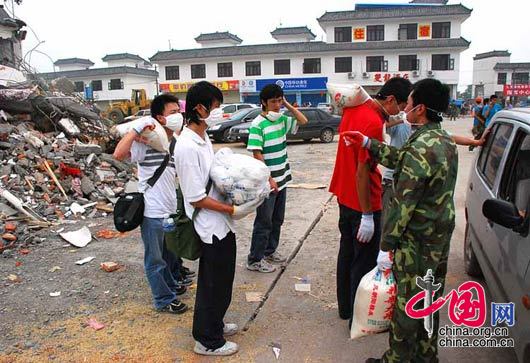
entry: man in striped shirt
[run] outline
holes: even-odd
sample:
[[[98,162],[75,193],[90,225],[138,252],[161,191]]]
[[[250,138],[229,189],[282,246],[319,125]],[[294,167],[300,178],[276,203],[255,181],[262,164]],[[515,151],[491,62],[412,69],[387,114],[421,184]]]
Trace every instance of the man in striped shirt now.
[[[272,191],[270,195],[257,210],[257,214],[254,222],[250,253],[247,260],[247,270],[269,273],[277,269],[270,263],[281,263],[286,260],[276,252],[279,242],[281,227],[284,219],[286,199],[286,186],[292,180],[287,154],[286,136],[288,132],[295,134],[299,124],[307,124],[307,119],[304,115],[285,100],[282,88],[275,84],[269,84],[263,88],[260,94],[260,100],[263,112],[253,120],[249,133],[249,137],[247,149],[253,152],[254,158],[263,161],[268,167],[271,173],[269,180]],[[294,115],[295,119],[283,115],[279,112],[282,104]]]

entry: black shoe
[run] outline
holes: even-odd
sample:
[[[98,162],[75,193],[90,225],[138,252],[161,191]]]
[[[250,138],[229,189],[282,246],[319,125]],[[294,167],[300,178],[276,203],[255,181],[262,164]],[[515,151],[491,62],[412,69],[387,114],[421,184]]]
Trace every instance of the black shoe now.
[[[367,363],[382,363],[382,360],[377,358],[369,358],[364,362]]]
[[[193,271],[186,267],[182,266],[180,269],[180,272],[181,276],[188,277],[186,278],[191,278],[195,277],[196,274],[195,271]]]
[[[182,286],[189,286],[193,284],[193,280],[190,278],[184,277],[177,280],[177,283]]]
[[[175,290],[174,291],[177,296],[183,295],[187,290],[186,286],[185,286],[178,284]]]
[[[176,298],[174,301],[162,308],[157,311],[162,312],[163,312],[175,314],[181,314],[187,311],[188,310],[188,306]]]

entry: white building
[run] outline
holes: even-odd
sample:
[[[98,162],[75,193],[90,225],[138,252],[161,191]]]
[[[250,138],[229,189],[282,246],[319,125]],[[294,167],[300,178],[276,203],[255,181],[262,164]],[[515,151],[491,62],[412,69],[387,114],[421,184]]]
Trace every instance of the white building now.
[[[529,80],[530,68],[530,62],[522,63],[511,63],[510,60],[511,53],[506,50],[494,50],[489,52],[477,54],[473,59],[473,87],[475,96],[488,97],[494,94],[500,97],[508,97],[527,98],[530,94],[530,84]]]
[[[157,52],[150,60],[158,65],[161,72],[160,90],[173,92],[182,97],[192,83],[202,80],[209,80],[222,88],[226,102],[243,101],[258,102],[259,91],[266,83],[277,83],[283,86],[287,98],[300,104],[307,102],[314,104],[326,101],[326,82],[346,83],[353,82],[363,85],[370,93],[375,94],[381,85],[392,76],[401,76],[415,81],[427,77],[434,77],[450,85],[453,97],[455,97],[459,76],[460,53],[469,47],[470,42],[461,37],[461,24],[471,15],[471,10],[460,4],[446,5],[446,1],[433,1],[423,0],[405,4],[358,4],[352,11],[327,12],[317,19],[326,36],[326,41],[314,41],[315,35],[306,27],[284,28],[276,29],[270,33],[276,39],[277,43],[254,45],[240,45],[241,39],[227,32],[222,33],[202,34],[195,40],[201,44],[201,48]]]
[[[62,59],[58,60],[53,64],[59,68],[58,72],[42,73],[38,74],[39,77],[49,80],[65,77],[74,83],[77,92],[87,95],[91,98],[101,107],[105,109],[111,102],[131,99],[132,91],[138,89],[145,89],[147,98],[151,99],[157,95],[157,84],[158,72],[151,69],[152,64],[137,55],[125,53],[107,55],[101,59],[108,64],[106,68],[90,68],[95,64],[87,59],[74,58]]]
[[[11,17],[6,11],[2,5],[0,5],[0,85],[4,86],[10,83],[22,82],[26,80],[25,76],[21,72],[23,60],[22,55],[21,42],[25,39],[27,32],[21,28],[27,25],[22,21]]]

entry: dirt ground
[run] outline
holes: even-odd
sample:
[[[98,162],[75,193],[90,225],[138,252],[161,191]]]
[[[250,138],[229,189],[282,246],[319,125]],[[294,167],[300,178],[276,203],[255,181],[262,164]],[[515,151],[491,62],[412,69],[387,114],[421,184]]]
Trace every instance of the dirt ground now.
[[[253,215],[237,223],[237,264],[233,298],[226,320],[247,328],[232,339],[241,345],[241,352],[231,357],[220,359],[199,357],[192,352],[193,342],[191,330],[195,284],[181,299],[192,307],[186,314],[179,316],[158,313],[152,309],[150,293],[143,271],[143,250],[138,230],[115,238],[94,240],[84,248],[75,248],[57,236],[56,230],[63,227],[70,231],[86,224],[94,236],[99,230],[112,229],[112,219],[87,220],[41,232],[38,236],[46,239],[38,244],[27,246],[29,254],[21,254],[20,249],[0,256],[0,362],[42,362],[46,361],[69,362],[201,362],[206,361],[241,362],[275,362],[271,343],[281,344],[280,362],[363,362],[367,357],[380,355],[387,345],[387,334],[362,338],[353,342],[348,339],[347,324],[338,318],[335,296],[335,266],[338,247],[337,206],[326,190],[289,189],[286,215],[279,252],[293,259],[283,273],[259,274],[247,271],[244,266],[249,247]],[[308,144],[294,142],[289,145],[289,155],[295,183],[329,184],[337,143],[323,144],[315,141]],[[452,245],[448,283],[451,287],[468,278],[463,272],[463,203],[465,199],[465,187],[473,154],[460,147],[461,159],[456,197],[457,223]],[[516,361],[512,350],[446,350],[440,352],[441,361]],[[458,133],[467,133],[470,119],[445,124],[447,128]],[[294,292],[294,283],[305,277],[311,281],[311,293]],[[110,273],[101,270],[99,264],[105,261],[113,261],[123,265],[123,269]],[[248,291],[269,295],[264,304],[246,301]],[[92,317],[105,327],[97,332],[87,324]],[[94,260],[80,267],[74,262],[92,255]],[[21,282],[11,282],[6,278],[11,274],[18,276]],[[236,152],[246,153],[241,145],[231,144]],[[196,263],[186,262],[189,267],[196,270]],[[51,297],[50,293],[59,292],[61,296]]]

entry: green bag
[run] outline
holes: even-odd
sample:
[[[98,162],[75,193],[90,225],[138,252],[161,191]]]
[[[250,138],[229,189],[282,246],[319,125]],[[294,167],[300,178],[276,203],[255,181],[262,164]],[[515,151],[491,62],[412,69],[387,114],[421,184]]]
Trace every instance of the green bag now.
[[[165,242],[168,250],[172,252],[178,257],[184,258],[188,260],[196,260],[201,256],[202,250],[202,242],[194,227],[194,221],[200,209],[196,208],[191,219],[186,215],[183,195],[179,187],[177,190],[177,212],[170,217],[173,217],[176,226],[175,231],[165,233]],[[206,190],[207,196],[212,184],[211,179],[208,183]]]

